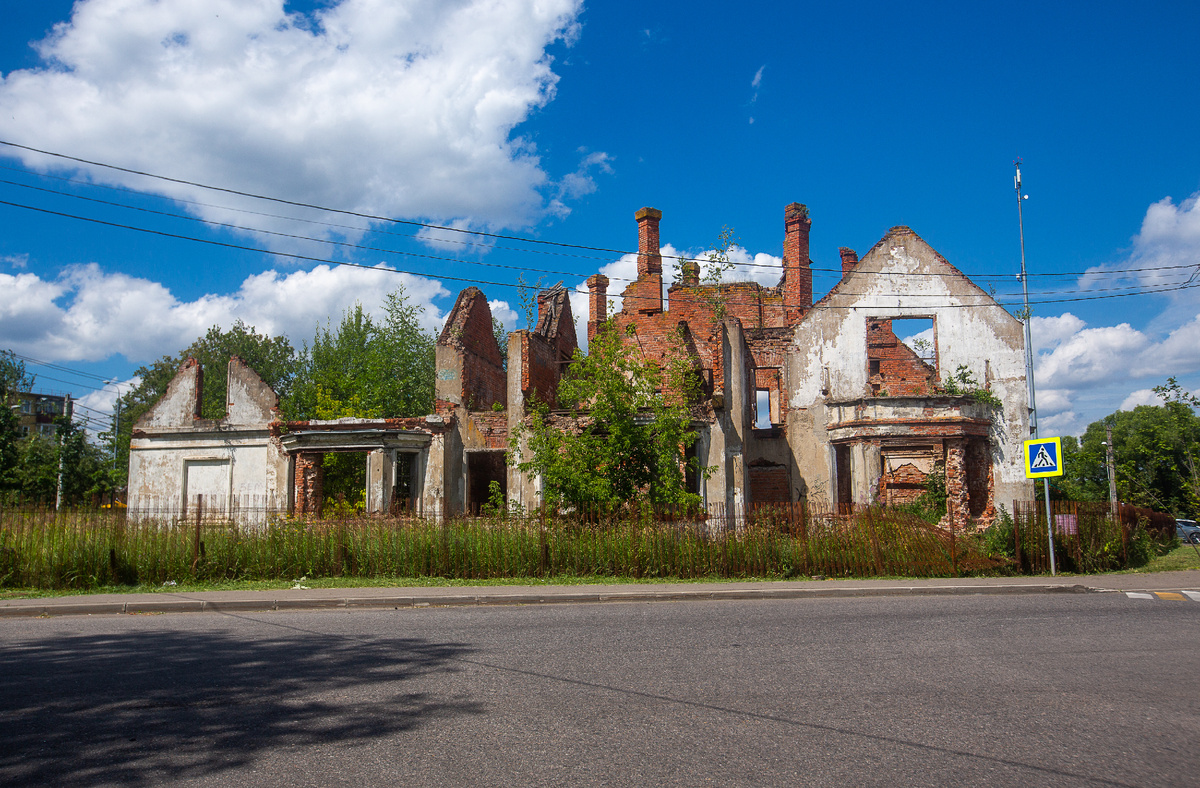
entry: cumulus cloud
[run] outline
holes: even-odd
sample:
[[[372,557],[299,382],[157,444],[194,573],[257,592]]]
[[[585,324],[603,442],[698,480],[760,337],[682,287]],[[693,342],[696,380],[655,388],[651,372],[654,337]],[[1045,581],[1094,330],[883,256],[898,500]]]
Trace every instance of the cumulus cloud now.
[[[1133,392],[1122,401],[1119,410],[1131,410],[1138,406],[1143,405],[1158,406],[1163,404],[1164,400],[1156,393],[1151,389],[1140,389]]]
[[[1080,281],[1082,287],[1111,287],[1123,284],[1166,289],[1176,298],[1189,302],[1195,299],[1193,287],[1200,284],[1200,192],[1176,204],[1169,196],[1148,207],[1139,232],[1133,239],[1133,246],[1126,260],[1090,268]]]
[[[1200,373],[1200,316],[1193,307],[1193,318],[1163,335],[1137,329],[1126,323],[1110,326],[1089,327],[1077,317],[1068,313],[1054,318],[1034,318],[1034,341],[1038,351],[1035,361],[1038,406],[1044,433],[1048,424],[1058,425],[1062,432],[1079,432],[1091,421],[1114,410],[1113,402],[1122,401],[1118,409],[1126,410],[1141,404],[1160,404],[1151,387],[1173,376],[1182,378]],[[1143,382],[1143,387],[1130,392],[1131,384]]]
[[[90,391],[83,396],[78,398],[76,402],[91,411],[90,416],[112,416],[116,408],[116,398],[126,395],[142,384],[142,378],[134,377],[123,380],[106,381],[101,388],[95,391]],[[94,437],[97,432],[94,423],[89,423],[88,431]]]
[[[490,300],[488,303],[493,318],[501,322],[506,330],[512,331],[515,327],[518,319],[518,313],[511,307],[507,301],[499,300]]]
[[[287,335],[296,346],[311,338],[317,323],[336,319],[356,302],[372,313],[381,316],[384,296],[402,284],[412,302],[424,306],[422,325],[436,334],[445,316],[432,300],[451,294],[439,281],[398,273],[383,266],[364,269],[320,265],[309,271],[280,272],[271,270],[246,278],[234,294],[207,294],[191,301],[181,301],[164,285],[147,279],[106,272],[94,264],[69,267],[54,281],[46,281],[33,274],[0,274],[0,291],[16,296],[0,300],[0,345],[24,354],[51,361],[102,360],[119,353],[136,364],[180,351],[213,325],[230,326],[237,318],[270,335]]]
[[[0,77],[0,136],[41,148],[183,179],[375,215],[398,216],[481,227],[526,227],[586,190],[588,172],[608,166],[602,153],[559,185],[543,170],[535,146],[513,130],[554,97],[557,80],[547,48],[556,42],[571,42],[578,31],[579,0],[339,0],[306,15],[285,12],[283,0],[79,0],[70,17],[36,46],[44,65]],[[92,179],[178,198],[214,202],[213,194],[185,184],[153,181],[104,169],[91,169]],[[31,153],[19,153],[27,166],[49,169],[66,165]],[[207,221],[228,221],[228,210],[191,206]],[[250,201],[222,194],[220,203],[246,208]]]
[[[1085,321],[1068,312],[1059,316],[1053,317],[1032,317],[1031,336],[1035,353],[1053,349],[1072,337],[1085,327]]]

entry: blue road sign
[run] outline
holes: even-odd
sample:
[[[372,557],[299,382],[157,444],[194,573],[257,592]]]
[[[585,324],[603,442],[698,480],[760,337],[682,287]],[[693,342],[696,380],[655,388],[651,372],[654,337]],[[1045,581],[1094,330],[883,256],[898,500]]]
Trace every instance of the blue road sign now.
[[[1039,478],[1063,475],[1064,471],[1062,466],[1061,441],[1059,437],[1028,440],[1024,442],[1025,474],[1027,478]]]

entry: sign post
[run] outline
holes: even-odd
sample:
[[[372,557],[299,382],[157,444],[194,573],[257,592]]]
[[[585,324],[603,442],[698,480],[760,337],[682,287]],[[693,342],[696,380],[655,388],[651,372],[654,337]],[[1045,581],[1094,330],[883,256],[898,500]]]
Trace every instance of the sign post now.
[[[1027,439],[1024,443],[1024,457],[1025,473],[1027,478],[1044,480],[1044,486],[1051,574],[1056,576],[1056,564],[1054,550],[1053,525],[1049,495],[1049,477],[1061,476],[1065,473],[1062,462],[1061,441],[1060,437]]]

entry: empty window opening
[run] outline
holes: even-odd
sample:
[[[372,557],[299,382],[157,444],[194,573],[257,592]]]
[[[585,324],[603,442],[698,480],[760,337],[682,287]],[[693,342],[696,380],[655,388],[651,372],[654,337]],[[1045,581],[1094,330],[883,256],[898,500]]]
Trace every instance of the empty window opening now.
[[[755,429],[768,429],[772,427],[771,412],[771,393],[769,389],[756,389],[756,412]]]
[[[332,452],[326,454],[324,460],[323,503],[323,513],[328,515],[348,513],[363,510],[366,503],[366,480],[367,452]]]
[[[396,455],[393,473],[393,486],[390,505],[393,512],[411,512],[416,509],[415,500],[415,491],[419,488],[415,475],[417,467],[417,454],[407,452],[401,452]]]
[[[899,338],[902,343],[910,349],[924,362],[936,368],[936,343],[933,318],[893,318],[891,322],[894,335]]]
[[[507,469],[504,450],[488,450],[467,452],[468,476],[469,482],[467,503],[469,514],[481,514],[486,506],[491,506],[502,510],[506,507],[505,498],[507,491]]]
[[[867,318],[867,343],[868,381],[871,392],[877,396],[928,396],[936,391],[938,383],[936,333],[933,318],[887,317]]]

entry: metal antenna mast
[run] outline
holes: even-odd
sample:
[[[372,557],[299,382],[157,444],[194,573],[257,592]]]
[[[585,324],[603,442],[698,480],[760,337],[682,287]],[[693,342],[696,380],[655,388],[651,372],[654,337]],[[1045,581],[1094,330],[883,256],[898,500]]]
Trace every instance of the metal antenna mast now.
[[[1023,225],[1023,200],[1028,198],[1022,192],[1022,187],[1020,165],[1022,161],[1018,158],[1014,161],[1015,169],[1014,183],[1017,201],[1020,239],[1021,261],[1021,272],[1020,277],[1023,290],[1023,314],[1027,392],[1031,422],[1030,427],[1033,439],[1039,437],[1034,374],[1033,353],[1031,337],[1031,314],[1029,305]],[[1049,480],[1043,478],[1051,574],[1056,576],[1056,568],[1051,510],[1049,492]]]

